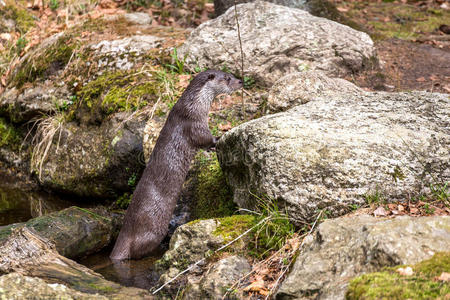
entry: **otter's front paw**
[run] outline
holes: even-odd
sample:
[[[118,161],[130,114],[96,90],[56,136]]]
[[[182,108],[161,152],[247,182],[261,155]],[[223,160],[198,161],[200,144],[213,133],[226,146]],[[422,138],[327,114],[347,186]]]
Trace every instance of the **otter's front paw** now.
[[[213,137],[212,145],[206,150],[209,151],[214,152],[216,151],[216,147],[215,147],[220,138],[221,137]]]

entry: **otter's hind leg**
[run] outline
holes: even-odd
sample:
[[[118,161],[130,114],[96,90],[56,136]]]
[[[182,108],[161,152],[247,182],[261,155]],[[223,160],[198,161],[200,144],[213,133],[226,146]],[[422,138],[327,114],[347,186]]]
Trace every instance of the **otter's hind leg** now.
[[[130,259],[131,257],[131,252],[132,238],[129,236],[125,236],[121,231],[118,238],[111,254],[110,253],[110,258],[113,260],[121,260]]]
[[[165,236],[165,233],[164,235],[153,232],[146,231],[141,233],[138,238],[134,239],[131,244],[130,250],[130,254],[132,258],[141,258],[145,256],[158,247]]]

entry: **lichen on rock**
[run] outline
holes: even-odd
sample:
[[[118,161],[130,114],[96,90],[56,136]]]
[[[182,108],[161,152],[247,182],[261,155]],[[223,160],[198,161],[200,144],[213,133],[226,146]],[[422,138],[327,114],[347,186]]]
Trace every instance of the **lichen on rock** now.
[[[378,190],[389,199],[401,199],[416,194],[426,194],[431,184],[445,183],[450,180],[449,165],[450,150],[448,103],[448,95],[418,92],[406,93],[362,93],[333,94],[295,107],[286,112],[267,116],[246,123],[234,128],[223,136],[217,145],[219,162],[233,190],[234,200],[240,207],[253,208],[255,203],[251,193],[262,194],[278,200],[280,207],[286,208],[290,219],[297,225],[313,220],[319,210],[326,209],[333,217],[349,212],[349,204],[364,203],[366,195]],[[395,170],[400,168],[405,177],[397,178]]]
[[[415,264],[423,260],[431,258],[436,253],[449,250],[450,244],[450,216],[423,217],[417,218],[406,216],[389,219],[383,219],[362,215],[363,216],[344,217],[326,221],[320,224],[313,236],[307,237],[290,273],[281,286],[277,293],[276,297],[281,299],[298,298],[309,296],[317,297],[319,294],[321,299],[343,299],[349,282],[354,277],[369,272],[379,271],[386,267]],[[358,299],[355,288],[351,293]],[[354,288],[358,287],[357,278],[354,284]],[[375,299],[383,298],[380,293]]]
[[[313,70],[317,69],[336,76],[360,71],[371,57],[375,56],[375,49],[372,41],[367,34],[329,20],[313,16],[303,10],[278,5],[262,1],[257,1],[237,5],[237,16],[239,20],[246,75],[256,79],[259,83],[269,86],[278,80],[281,76],[307,69]],[[193,70],[198,67],[205,68],[225,68],[237,74],[240,72],[240,54],[239,39],[236,38],[234,9],[230,9],[218,18],[205,22],[193,31],[188,39],[180,48],[177,55],[181,61],[186,57],[186,64]]]

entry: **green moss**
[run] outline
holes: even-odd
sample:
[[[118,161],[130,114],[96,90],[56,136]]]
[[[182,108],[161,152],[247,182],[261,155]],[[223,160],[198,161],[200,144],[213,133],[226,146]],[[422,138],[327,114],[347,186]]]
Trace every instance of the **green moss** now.
[[[394,271],[400,267],[396,267],[386,268],[382,271],[363,275],[355,278],[351,281],[346,296],[347,299],[437,299],[439,298],[444,299],[450,292],[450,283],[436,280],[435,278],[445,272],[450,272],[450,252],[440,253],[435,255],[430,259],[417,264],[412,267],[414,274],[410,276],[404,276]]]
[[[89,82],[80,89],[77,94],[77,101],[81,101],[82,105],[88,108],[89,111],[107,115],[119,111],[135,111],[149,104],[157,101],[160,96],[163,101],[169,100],[164,94],[164,90],[167,78],[162,78],[154,74],[150,80],[142,74],[132,72],[116,71],[114,72],[106,73]],[[175,78],[171,78],[172,84],[174,84]]]
[[[35,56],[31,56],[25,61],[17,72],[12,80],[19,88],[23,86],[24,83],[29,82],[33,82],[38,79],[44,79],[50,76],[55,72],[63,68],[69,61],[74,50],[78,47],[78,43],[74,42],[70,35],[63,35],[51,46],[42,53]]]
[[[93,289],[103,294],[109,294],[117,292],[120,289],[110,286],[106,285],[102,285],[94,283],[89,283],[88,286]]]
[[[275,251],[281,248],[285,244],[287,239],[291,237],[294,233],[295,229],[292,223],[290,223],[287,213],[283,211],[279,208],[277,199],[266,196],[258,197],[256,193],[251,193],[254,199],[256,209],[260,212],[257,217],[257,225],[252,233],[253,238],[249,246],[250,249],[249,254],[260,259],[265,257],[271,253],[271,251]]]
[[[6,119],[0,118],[0,147],[7,146],[11,149],[14,150],[18,150],[22,141],[20,133],[11,125],[4,120]]]
[[[230,241],[236,238],[250,228],[255,225],[256,218],[251,215],[235,215],[231,216],[218,219],[220,224],[213,233],[214,235],[223,237],[226,242]]]
[[[197,182],[195,190],[195,196],[196,204],[194,210],[194,215],[196,219],[222,217],[232,215],[236,210],[236,206],[232,200],[232,194],[231,190],[227,184],[226,180],[218,162],[216,153],[211,153],[209,157],[207,153],[201,151],[196,158],[198,169]]]
[[[31,28],[35,25],[34,17],[25,9],[20,6],[22,1],[6,1],[6,6],[0,11],[0,15],[7,19],[11,19],[15,21],[17,30],[23,34],[27,32]],[[25,5],[27,3],[22,3]]]
[[[122,209],[126,209],[129,205],[131,202],[132,197],[132,193],[125,192],[124,194],[117,198],[116,203],[117,206]]]

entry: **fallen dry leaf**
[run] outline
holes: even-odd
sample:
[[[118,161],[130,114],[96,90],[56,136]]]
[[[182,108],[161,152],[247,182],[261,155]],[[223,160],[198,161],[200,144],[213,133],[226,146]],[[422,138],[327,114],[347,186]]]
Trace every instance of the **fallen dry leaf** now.
[[[399,204],[397,209],[398,209],[399,212],[404,212],[405,210],[404,206],[400,204]]]
[[[218,127],[221,131],[229,131],[232,127],[232,126],[230,122],[225,123],[227,124],[219,124]]]
[[[337,7],[337,10],[340,12],[348,12],[349,10],[349,8],[343,7]]]
[[[410,212],[411,214],[415,214],[419,213],[419,210],[415,207],[410,207]]]
[[[258,279],[246,287],[244,289],[245,292],[257,292],[262,295],[265,296],[267,296],[269,292],[267,288],[265,287],[264,280],[260,279]]]
[[[395,271],[401,275],[406,276],[410,276],[414,274],[414,272],[412,268],[408,266],[409,267],[403,268],[399,268]]]
[[[101,0],[98,5],[99,5],[100,8],[104,9],[117,8],[118,6],[118,4],[112,0]]]
[[[387,212],[384,208],[383,206],[380,206],[373,212],[374,216],[387,216]]]
[[[434,74],[433,73],[430,77],[429,75],[429,79],[433,81],[435,81],[439,80],[439,77]]]
[[[397,204],[389,204],[387,205],[389,210],[396,210],[397,208]]]
[[[177,87],[185,89],[189,84],[190,82],[191,75],[187,74],[183,74],[178,76],[178,80]]]
[[[415,80],[418,82],[424,82],[427,80],[423,77],[420,77]]]

